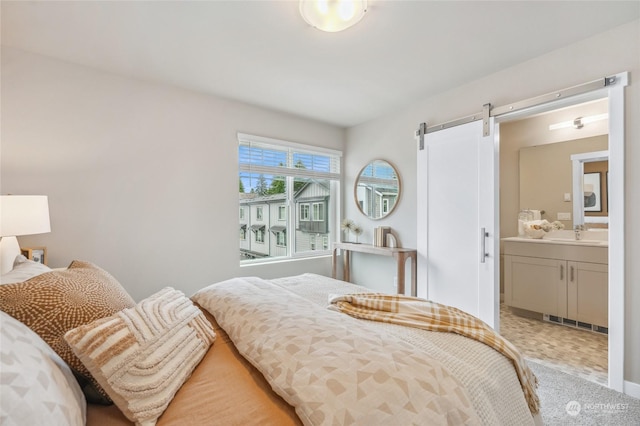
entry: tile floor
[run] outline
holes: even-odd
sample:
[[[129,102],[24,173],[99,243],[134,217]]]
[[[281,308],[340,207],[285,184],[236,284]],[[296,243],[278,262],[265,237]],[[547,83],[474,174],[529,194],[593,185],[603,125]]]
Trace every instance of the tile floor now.
[[[526,358],[552,368],[601,384],[606,385],[608,381],[608,356],[607,352],[608,342],[607,335],[573,328],[519,315],[510,308],[501,303],[501,334],[515,345],[523,354]]]

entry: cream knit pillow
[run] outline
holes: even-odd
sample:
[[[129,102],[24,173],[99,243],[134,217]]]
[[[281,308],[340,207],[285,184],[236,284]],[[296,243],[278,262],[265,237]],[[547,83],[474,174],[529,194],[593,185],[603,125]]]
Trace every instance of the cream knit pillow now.
[[[65,338],[76,354],[127,418],[138,424],[153,425],[164,411],[176,393],[204,356],[215,339],[215,334],[211,325],[202,312],[182,293],[171,288],[165,288],[132,308],[125,309],[109,317],[100,319],[67,332]]]

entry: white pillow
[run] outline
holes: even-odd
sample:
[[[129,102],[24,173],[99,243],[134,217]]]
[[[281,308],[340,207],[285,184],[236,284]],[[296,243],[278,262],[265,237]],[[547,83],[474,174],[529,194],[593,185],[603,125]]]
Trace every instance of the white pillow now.
[[[86,421],[86,402],[83,394],[69,367],[38,335],[22,323],[4,312],[0,311],[0,418],[3,426],[40,425],[84,425]]]
[[[0,284],[7,284],[25,281],[40,274],[51,271],[51,268],[41,263],[28,260],[23,254],[16,257],[12,270],[0,276]]]
[[[180,388],[203,358],[216,336],[211,324],[198,307],[180,291],[168,287],[140,302],[134,307],[125,309],[111,316],[102,318],[68,331],[64,337],[75,353],[127,418],[139,425],[154,425]]]

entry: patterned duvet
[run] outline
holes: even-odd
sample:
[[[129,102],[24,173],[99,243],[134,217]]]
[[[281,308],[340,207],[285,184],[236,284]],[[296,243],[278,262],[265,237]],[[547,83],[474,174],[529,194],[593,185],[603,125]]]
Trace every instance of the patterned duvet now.
[[[258,278],[237,278],[212,285],[198,292],[191,298],[214,315],[221,327],[225,329],[241,354],[260,370],[275,391],[294,407],[302,422],[309,425],[356,424],[380,425],[439,424],[534,424],[512,364],[495,350],[473,340],[455,334],[432,332],[395,325],[356,319],[327,309],[328,295],[367,292],[365,288],[313,274],[266,281]]]

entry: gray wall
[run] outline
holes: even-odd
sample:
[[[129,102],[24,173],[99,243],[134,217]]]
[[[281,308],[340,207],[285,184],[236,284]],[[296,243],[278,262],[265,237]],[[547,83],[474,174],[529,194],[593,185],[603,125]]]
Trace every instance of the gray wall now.
[[[345,131],[340,128],[236,102],[86,68],[9,48],[2,48],[2,124],[1,193],[49,195],[52,233],[19,238],[21,245],[47,245],[51,266],[66,267],[73,258],[92,261],[113,274],[138,301],[165,286],[175,286],[189,295],[205,285],[238,275],[283,276],[282,265],[239,267],[237,164],[237,131],[341,150],[344,146]],[[314,271],[328,276],[331,272],[330,258],[294,261],[286,265],[288,275]]]
[[[359,223],[368,231],[360,240],[372,242],[371,230],[374,226],[388,225],[397,231],[404,246],[416,248],[416,142],[413,135],[419,124],[423,121],[433,125],[477,113],[487,101],[499,106],[579,84],[622,71],[630,71],[632,83],[626,90],[626,155],[625,174],[626,228],[625,331],[625,380],[640,384],[640,334],[638,330],[640,319],[640,267],[640,225],[636,219],[640,210],[640,130],[640,85],[637,81],[640,77],[640,20],[574,44],[436,96],[431,97],[404,109],[348,130],[347,137],[345,195],[345,215]],[[383,221],[370,221],[360,214],[349,192],[361,167],[374,157],[387,159],[397,166],[403,182],[403,194],[396,211]],[[371,256],[353,254],[354,281],[385,291],[393,291],[393,261]]]

